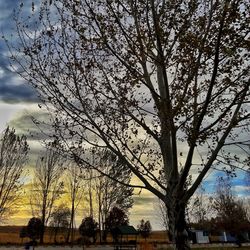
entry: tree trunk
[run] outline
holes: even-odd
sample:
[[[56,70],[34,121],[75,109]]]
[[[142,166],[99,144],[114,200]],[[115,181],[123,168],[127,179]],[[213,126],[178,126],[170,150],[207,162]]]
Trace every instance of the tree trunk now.
[[[45,201],[43,201],[42,213],[42,217],[41,219],[42,223],[40,237],[40,244],[43,244],[44,242],[45,225],[46,207],[46,197],[45,199],[44,197]]]
[[[90,172],[90,177],[88,190],[89,194],[89,216],[93,218],[93,204],[92,189],[92,180],[93,174],[91,169]]]
[[[59,226],[56,226],[54,236],[54,243],[57,243],[57,236],[59,228]]]
[[[90,185],[89,190],[89,216],[92,217],[93,217],[93,204],[92,193],[92,189]]]
[[[174,206],[169,207],[168,211],[169,227],[170,240],[172,241],[175,246],[175,249],[180,250],[190,250],[190,248],[188,236],[188,230],[185,218],[185,204],[179,203],[181,202],[175,202],[177,203],[172,205]]]
[[[42,223],[40,235],[40,244],[43,244],[44,243],[43,239],[44,239],[45,228],[44,221],[42,221]]]
[[[71,212],[70,221],[69,228],[66,240],[66,243],[72,242],[71,243],[73,246],[74,234],[74,226],[75,210],[75,199],[73,196],[71,207]]]
[[[101,244],[102,242],[102,229],[104,229],[100,226],[102,225],[101,219],[102,215],[101,217],[102,210],[101,205],[101,198],[99,194],[98,201],[98,208],[99,206],[98,211],[98,216],[99,230],[99,239]],[[99,193],[100,195],[100,192]]]

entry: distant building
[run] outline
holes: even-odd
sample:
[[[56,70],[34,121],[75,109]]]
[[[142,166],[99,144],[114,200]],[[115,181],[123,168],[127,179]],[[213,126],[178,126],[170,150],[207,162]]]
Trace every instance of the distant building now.
[[[112,233],[115,245],[115,249],[119,250],[120,249],[127,249],[129,246],[129,249],[137,249],[137,241],[138,231],[132,226],[125,225],[123,226],[119,226],[113,229],[111,233]]]
[[[192,229],[194,230],[190,230],[190,237],[191,235],[190,239],[194,245],[195,244],[197,243],[200,244],[205,244],[210,243],[209,239],[209,235],[208,231],[202,230],[198,230]]]

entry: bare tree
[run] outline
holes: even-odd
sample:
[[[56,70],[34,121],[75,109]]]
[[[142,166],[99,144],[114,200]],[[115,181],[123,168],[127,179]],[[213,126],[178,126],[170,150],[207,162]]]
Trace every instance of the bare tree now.
[[[137,229],[139,233],[145,240],[146,242],[146,240],[150,235],[152,231],[152,228],[149,220],[145,221],[144,220],[143,218],[140,222],[141,223],[137,225]]]
[[[127,185],[130,184],[132,175],[131,176],[131,171],[127,171],[126,167],[122,166],[120,161],[118,157],[108,150],[98,149],[95,152],[96,160],[96,164],[100,166],[105,175],[101,175],[96,171],[96,175],[94,179],[94,188],[96,195],[96,200],[98,212],[98,222],[100,231],[102,230],[104,234],[104,239],[106,239],[106,233],[105,222],[110,211],[114,207],[118,207],[127,213],[129,209],[133,206],[133,199],[132,197],[133,193],[133,189]],[[100,232],[100,240],[101,240],[102,236]],[[119,182],[116,181],[119,180]]]
[[[211,219],[213,212],[214,214],[213,203],[213,197],[207,193],[206,192],[205,188],[201,185],[196,191],[195,195],[190,199],[187,210],[187,215],[189,219],[189,222],[198,224],[201,228],[205,228],[205,223],[209,220]]]
[[[73,245],[74,237],[74,232],[76,227],[75,223],[75,219],[76,211],[83,199],[85,194],[85,189],[84,191],[85,185],[84,180],[84,176],[79,166],[71,162],[68,166],[66,171],[65,182],[65,191],[68,192],[68,196],[70,203],[70,217],[69,228],[66,240],[66,242],[72,241],[71,242]]]
[[[79,164],[88,163],[88,158],[84,156],[84,150],[79,153],[78,147],[85,148],[93,146],[106,147],[115,154],[139,181],[133,187],[146,189],[158,197],[166,204],[170,231],[178,249],[189,249],[186,235],[185,209],[187,202],[210,170],[227,168],[227,164],[234,168],[237,162],[242,162],[241,157],[234,157],[232,149],[235,144],[244,147],[247,140],[243,133],[249,125],[249,41],[249,0],[166,1],[162,0],[131,1],[121,0],[116,1],[104,0],[99,1],[81,0],[54,0],[49,7],[45,2],[41,6],[37,31],[35,31],[33,20],[37,17],[37,11],[27,19],[17,14],[16,21],[21,47],[17,55],[12,54],[15,69],[23,69],[21,75],[37,89],[43,101],[48,104],[49,111],[53,107],[58,137],[68,143],[68,139],[73,139],[69,149]],[[191,185],[187,188],[186,183],[190,174],[197,173]],[[101,168],[95,167],[99,172],[104,174]]]
[[[85,174],[86,184],[87,192],[86,201],[88,202],[89,212],[89,217],[94,217],[94,207],[93,200],[94,202],[94,197],[93,190],[94,192],[93,176],[94,172],[92,168],[88,168],[86,169],[85,170]],[[92,159],[93,161],[93,158]]]
[[[217,213],[216,218],[216,224],[217,228],[229,231],[237,234],[245,230],[249,230],[249,221],[247,215],[247,211],[242,200],[238,198],[233,194],[232,187],[231,178],[224,178],[220,177],[217,181],[216,195],[213,204],[214,208]]]
[[[15,130],[8,128],[3,132],[0,143],[0,222],[3,222],[6,217],[11,215],[13,209],[17,204],[18,199],[20,194],[21,188],[23,184],[20,179],[22,173],[26,162],[27,162],[27,156],[29,148],[25,137],[16,135]]]
[[[37,216],[41,219],[43,227],[40,236],[40,243],[43,243],[45,228],[51,216],[51,214],[54,208],[55,201],[59,198],[62,193],[63,185],[61,178],[63,173],[62,162],[62,158],[58,151],[56,147],[56,143],[52,142],[53,143],[49,143],[43,156],[38,158],[34,172],[34,176],[31,193],[30,200],[33,215]]]
[[[70,209],[63,204],[61,204],[55,209],[54,210],[51,215],[50,226],[53,227],[54,235],[54,243],[57,243],[57,236],[60,231],[65,234],[65,229],[66,231],[69,227],[70,221]],[[52,237],[52,234],[51,235]]]

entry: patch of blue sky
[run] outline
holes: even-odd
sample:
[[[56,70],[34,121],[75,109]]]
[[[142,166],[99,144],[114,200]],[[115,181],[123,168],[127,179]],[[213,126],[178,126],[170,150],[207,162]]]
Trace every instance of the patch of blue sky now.
[[[231,178],[231,180],[232,190],[235,195],[240,197],[245,196],[250,196],[250,191],[248,186],[246,182],[246,171],[237,170],[236,173],[235,171],[236,176]],[[217,179],[221,177],[226,178],[227,176],[227,174],[225,172],[219,171],[214,170],[214,171],[210,173],[210,174],[207,178],[206,177],[202,183],[206,193],[213,195],[216,191]]]

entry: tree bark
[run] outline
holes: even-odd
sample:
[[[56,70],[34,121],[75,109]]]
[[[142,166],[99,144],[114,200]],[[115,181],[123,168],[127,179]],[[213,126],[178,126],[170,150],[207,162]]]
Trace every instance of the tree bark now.
[[[185,218],[185,204],[178,202],[176,202],[176,203],[169,207],[168,209],[169,229],[170,239],[173,243],[175,245],[175,249],[180,250],[190,250],[190,246],[188,236],[188,230]]]
[[[66,243],[69,243],[71,240],[71,244],[73,244],[74,236],[74,223],[75,211],[75,207],[74,203],[75,201],[73,198],[72,203],[71,212],[70,223],[68,232],[66,240]]]
[[[44,243],[44,239],[45,227],[45,209],[43,209],[42,214],[42,223],[40,235],[40,244],[43,244]]]
[[[54,236],[54,243],[57,243],[57,236],[59,228],[59,226],[56,226]]]
[[[43,224],[42,227],[40,235],[40,244],[43,244],[43,240],[44,236],[45,227]]]

